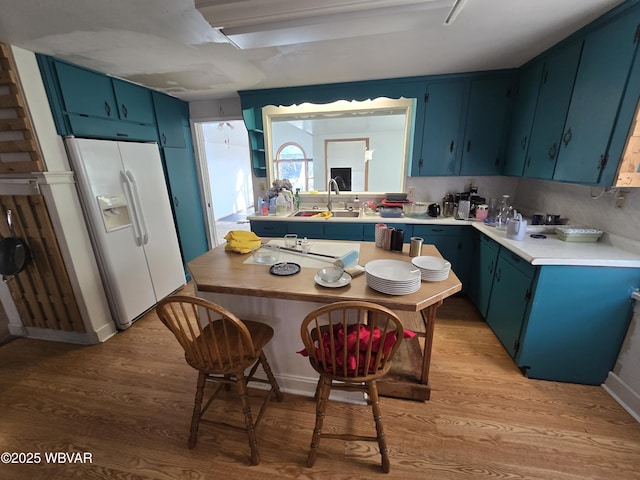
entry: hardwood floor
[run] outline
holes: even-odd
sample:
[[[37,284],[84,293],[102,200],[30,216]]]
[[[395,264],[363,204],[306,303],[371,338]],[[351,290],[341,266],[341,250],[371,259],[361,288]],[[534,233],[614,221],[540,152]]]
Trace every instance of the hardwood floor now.
[[[323,440],[315,466],[311,470],[305,466],[314,420],[314,403],[308,398],[286,395],[283,403],[271,403],[257,431],[262,463],[255,467],[248,467],[249,451],[245,435],[239,432],[202,425],[197,446],[192,451],[186,447],[197,373],[187,365],[176,341],[152,312],[131,327],[100,346],[80,346],[20,338],[0,348],[0,452],[41,452],[41,464],[0,464],[0,480],[75,479],[362,479],[366,478],[415,479],[538,479],[561,480],[596,479],[636,480],[640,478],[640,425],[600,387],[529,380],[522,376],[478,313],[464,298],[451,298],[440,308],[431,366],[432,400],[424,403],[382,398],[381,403],[391,459],[391,473],[385,476],[380,469],[380,458],[374,443]],[[371,434],[374,425],[369,408],[330,401],[324,428]],[[47,464],[44,452],[88,452],[93,463]],[[229,392],[213,412],[242,424],[242,414]],[[256,406],[263,392],[251,390]]]

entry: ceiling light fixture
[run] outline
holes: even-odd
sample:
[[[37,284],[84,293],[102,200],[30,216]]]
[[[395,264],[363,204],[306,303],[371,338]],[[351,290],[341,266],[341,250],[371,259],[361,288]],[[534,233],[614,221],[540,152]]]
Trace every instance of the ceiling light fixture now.
[[[240,2],[229,0],[195,0],[195,7],[211,25],[222,34],[227,42],[241,49],[297,44],[363,36],[384,33],[393,33],[423,28],[428,13],[433,12],[432,18],[441,18],[441,12],[448,11],[455,0],[330,0],[320,4],[315,0],[295,0],[295,2],[284,2],[280,0],[244,0]]]
[[[444,25],[451,25],[455,20],[465,6],[467,0],[456,0],[447,17],[444,22]]]

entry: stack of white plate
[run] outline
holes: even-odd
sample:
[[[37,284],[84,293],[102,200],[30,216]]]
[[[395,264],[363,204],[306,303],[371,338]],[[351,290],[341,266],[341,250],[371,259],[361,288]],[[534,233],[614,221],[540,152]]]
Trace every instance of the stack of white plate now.
[[[369,262],[365,265],[365,270],[367,285],[377,291],[387,294],[396,295],[400,295],[412,293],[416,291],[420,288],[421,282],[420,270],[408,262],[396,260],[382,259]]]
[[[442,258],[431,256],[419,256],[412,258],[412,263],[420,269],[422,281],[439,281],[446,280],[449,275],[451,264]]]

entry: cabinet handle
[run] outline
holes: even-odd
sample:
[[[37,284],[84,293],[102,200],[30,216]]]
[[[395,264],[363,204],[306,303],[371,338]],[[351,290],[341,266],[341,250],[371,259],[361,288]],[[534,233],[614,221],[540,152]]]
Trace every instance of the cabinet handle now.
[[[489,273],[493,273],[494,271],[494,261],[492,260],[489,266],[489,270],[488,268]]]
[[[163,132],[161,136],[162,142],[164,144],[166,144],[166,136]]]
[[[572,138],[572,132],[570,127],[566,132],[563,137],[563,141],[565,146],[566,147],[571,140]]]
[[[513,259],[514,261],[519,263],[521,260],[521,258],[514,254],[511,254],[512,261]]]
[[[469,152],[471,147],[471,142],[469,139],[467,143],[467,147],[466,151]]]
[[[111,110],[110,106],[106,100],[104,103],[104,105],[105,111],[108,117],[109,115],[110,117]]]
[[[521,146],[522,150],[524,150],[526,146],[527,140],[527,136],[523,137],[523,138],[521,142]]]
[[[455,144],[454,145],[454,140],[452,140],[450,144],[450,153],[453,153]]]
[[[557,145],[555,142],[550,149],[548,153],[549,157],[550,160],[554,160],[557,152]]]
[[[497,269],[495,273],[495,280],[499,282],[501,278],[501,269]]]
[[[444,229],[432,228],[431,231],[434,232],[440,232],[444,231]]]
[[[128,112],[126,106],[127,105],[122,104],[122,105],[121,109],[125,118],[129,117],[128,116]]]
[[[179,207],[179,200],[177,196],[174,196],[174,204],[176,208]]]

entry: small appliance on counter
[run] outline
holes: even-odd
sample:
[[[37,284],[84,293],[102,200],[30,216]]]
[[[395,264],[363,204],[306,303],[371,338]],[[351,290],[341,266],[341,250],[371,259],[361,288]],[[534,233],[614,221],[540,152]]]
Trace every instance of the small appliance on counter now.
[[[454,198],[454,202],[458,205],[458,215],[455,217],[461,219],[471,218],[475,218],[476,207],[479,205],[483,205],[486,204],[486,199],[478,195],[477,191],[477,187],[472,187],[469,191],[465,192],[457,193]],[[468,202],[469,207],[465,217],[466,208],[466,204],[463,205],[463,212],[460,212],[460,208],[461,202]]]

